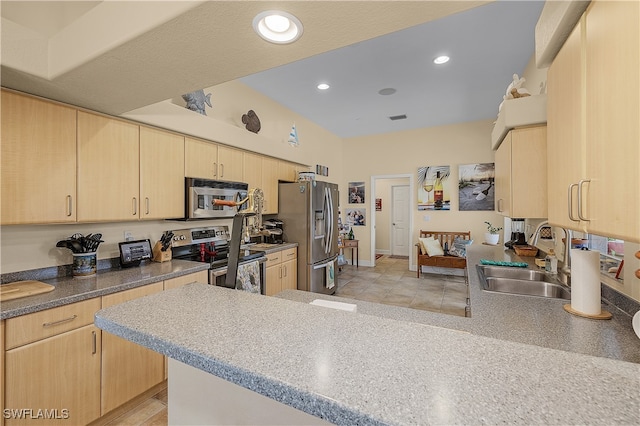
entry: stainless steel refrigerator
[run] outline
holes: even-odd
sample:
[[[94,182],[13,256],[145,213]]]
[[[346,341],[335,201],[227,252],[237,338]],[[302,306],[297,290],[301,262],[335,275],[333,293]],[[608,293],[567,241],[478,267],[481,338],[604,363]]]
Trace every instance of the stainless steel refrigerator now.
[[[279,194],[278,217],[283,221],[283,234],[285,242],[298,242],[298,279],[297,288],[300,290],[326,294],[334,294],[338,283],[337,272],[338,242],[338,185],[320,181],[303,181],[296,183],[279,183]]]

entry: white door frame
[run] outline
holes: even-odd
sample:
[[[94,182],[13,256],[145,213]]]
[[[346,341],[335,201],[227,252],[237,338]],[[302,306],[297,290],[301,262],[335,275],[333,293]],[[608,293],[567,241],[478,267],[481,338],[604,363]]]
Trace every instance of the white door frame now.
[[[370,242],[370,252],[371,266],[375,266],[376,261],[375,258],[375,236],[376,232],[375,213],[375,204],[376,180],[381,179],[386,179],[409,178],[409,212],[410,210],[409,221],[410,237],[412,235],[413,229],[413,223],[415,204],[415,198],[411,195],[416,193],[414,188],[415,184],[415,173],[408,173],[406,174],[376,175],[371,175],[371,185],[370,208],[370,218],[371,228]],[[414,265],[413,250],[409,249],[409,266]]]

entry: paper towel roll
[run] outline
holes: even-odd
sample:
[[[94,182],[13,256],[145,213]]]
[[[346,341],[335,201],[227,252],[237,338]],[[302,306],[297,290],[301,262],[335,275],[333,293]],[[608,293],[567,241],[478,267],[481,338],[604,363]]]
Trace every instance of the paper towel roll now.
[[[586,315],[599,315],[601,312],[601,294],[600,271],[600,255],[599,251],[591,250],[571,249],[571,308]]]

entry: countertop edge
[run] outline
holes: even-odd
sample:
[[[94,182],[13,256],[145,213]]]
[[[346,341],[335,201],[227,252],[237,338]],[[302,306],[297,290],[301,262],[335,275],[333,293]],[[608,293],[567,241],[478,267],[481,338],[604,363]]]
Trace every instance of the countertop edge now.
[[[153,263],[145,267],[149,270],[149,276],[126,279],[116,279],[115,274],[139,271],[141,269],[114,269],[98,272],[95,277],[76,278],[72,277],[62,277],[54,279],[42,280],[42,282],[54,285],[57,288],[50,292],[39,295],[35,295],[3,302],[0,311],[0,320],[3,320],[62,306],[106,295],[119,292],[194,273],[209,269],[209,264],[179,260],[172,260],[170,265],[175,266],[169,271],[165,273],[163,264]],[[85,288],[100,279],[105,280],[106,284],[91,288]],[[113,280],[113,284],[108,283]]]

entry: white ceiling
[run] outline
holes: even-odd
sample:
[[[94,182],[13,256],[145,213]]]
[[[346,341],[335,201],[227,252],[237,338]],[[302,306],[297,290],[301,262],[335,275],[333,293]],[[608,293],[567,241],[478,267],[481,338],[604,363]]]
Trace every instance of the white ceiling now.
[[[243,82],[343,138],[478,120],[496,118],[498,107],[514,72],[521,76],[534,51],[534,29],[545,2],[502,1],[482,6],[434,21],[403,30],[242,78]],[[442,54],[450,56],[451,60],[442,66],[433,64],[433,59]],[[396,88],[395,94],[384,96],[377,93],[384,88]],[[322,92],[315,87],[321,82],[330,83],[330,89]],[[407,120],[393,121],[388,117],[406,114]]]
[[[493,118],[513,73],[521,74],[534,51],[534,29],[544,1],[306,1],[2,1],[1,80],[3,86],[111,114],[118,115],[198,89],[241,78],[247,84],[339,136],[346,137],[489,118]],[[283,9],[297,16],[304,25],[303,38],[291,45],[272,45],[257,37],[250,26],[253,18],[260,10]],[[438,53],[448,53],[453,59],[441,68],[434,68],[430,60]],[[330,82],[331,89],[320,94],[314,87],[320,80]],[[377,92],[390,86],[398,90],[393,96],[379,96]],[[409,119],[392,122],[386,117],[405,113]]]

